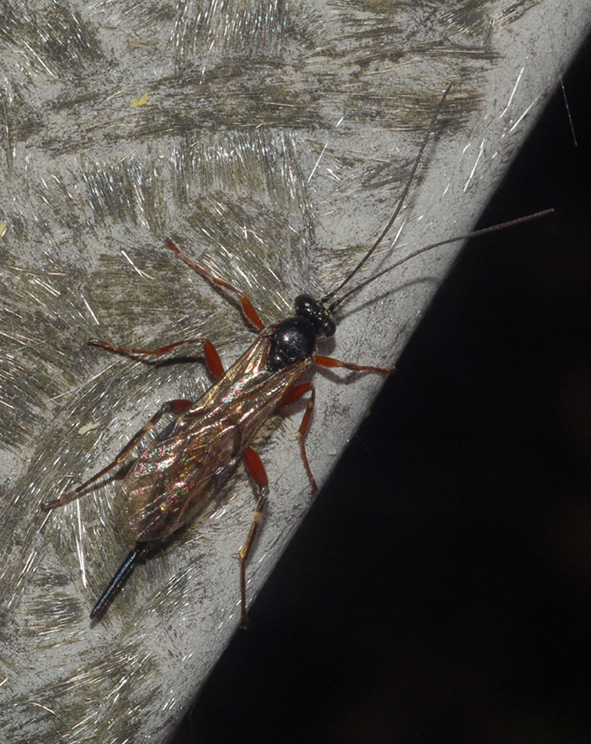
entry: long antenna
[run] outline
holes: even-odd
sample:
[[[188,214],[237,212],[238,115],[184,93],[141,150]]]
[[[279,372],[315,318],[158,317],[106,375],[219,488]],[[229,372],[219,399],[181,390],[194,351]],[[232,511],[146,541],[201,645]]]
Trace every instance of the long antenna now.
[[[552,207],[535,213],[481,229],[433,243],[423,247],[407,255],[387,268],[371,276],[347,292],[331,305],[331,312],[346,299],[361,289],[380,277],[399,267],[408,261],[435,248],[458,241],[484,235],[511,227],[552,214],[555,210]]]
[[[450,84],[445,91],[432,118],[414,163],[405,187],[394,212],[377,239],[369,250],[357,265],[341,283],[334,289],[322,298],[322,304],[329,300],[336,294],[356,275],[377,249],[391,228],[400,213],[410,189],[419,165],[436,121],[440,113],[444,103],[451,89],[452,85]],[[338,304],[340,304],[340,299],[338,303],[331,305],[331,311]]]

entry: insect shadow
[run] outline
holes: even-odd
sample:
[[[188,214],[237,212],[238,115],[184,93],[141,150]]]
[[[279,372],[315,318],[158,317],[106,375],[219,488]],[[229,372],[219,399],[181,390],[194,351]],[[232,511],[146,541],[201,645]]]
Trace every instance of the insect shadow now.
[[[336,331],[335,312],[342,303],[364,287],[420,254],[468,236],[460,236],[423,247],[343,291],[375,253],[399,216],[438,116],[450,91],[450,85],[441,99],[426,133],[396,208],[376,240],[356,266],[335,288],[318,300],[306,293],[295,297],[294,315],[266,327],[251,300],[237,288],[208,271],[189,257],[170,239],[166,240],[167,247],[220,293],[238,303],[246,322],[258,335],[254,342],[230,368],[225,370],[212,341],[203,337],[183,340],[150,350],[120,346],[101,339],[90,339],[89,345],[157,364],[179,363],[165,358],[172,350],[201,343],[205,365],[214,383],[198,400],[177,399],[166,402],[123,448],[114,460],[73,490],[41,505],[46,511],[68,503],[80,496],[93,484],[118,467],[127,464],[135,447],[158,423],[164,414],[173,414],[175,420],[160,432],[130,466],[119,488],[114,507],[117,523],[123,526],[133,547],[90,613],[91,618],[99,620],[136,565],[196,517],[208,514],[228,480],[242,461],[252,480],[256,497],[254,515],[244,542],[238,554],[240,565],[241,627],[248,627],[246,592],[246,564],[261,522],[269,491],[268,477],[260,457],[252,446],[253,439],[273,414],[301,399],[306,403],[298,434],[302,462],[313,491],[318,490],[306,453],[305,441],[315,401],[315,385],[308,379],[301,381],[314,366],[329,371],[344,369],[356,373],[390,374],[392,368],[346,362],[317,353],[319,342],[333,337]],[[477,235],[521,222],[548,212],[543,212],[469,234]]]

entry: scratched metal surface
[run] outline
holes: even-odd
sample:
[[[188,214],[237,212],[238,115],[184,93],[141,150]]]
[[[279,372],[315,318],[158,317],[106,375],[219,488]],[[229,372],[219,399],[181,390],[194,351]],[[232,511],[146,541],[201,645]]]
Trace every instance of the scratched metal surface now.
[[[84,346],[90,335],[144,348],[200,334],[212,337],[227,364],[252,340],[239,315],[162,246],[166,236],[247,292],[269,322],[284,315],[296,291],[328,289],[355,261],[391,213],[425,128],[447,82],[454,83],[409,203],[397,252],[469,229],[590,24],[589,3],[466,1],[452,11],[431,3],[185,2],[4,3],[0,15],[0,409],[2,522],[0,526],[0,737],[9,742],[164,742],[238,624],[238,569],[232,555],[243,541],[252,514],[252,495],[244,476],[234,479],[213,519],[184,531],[166,550],[138,570],[103,622],[92,627],[87,612],[126,551],[111,512],[117,486],[112,483],[47,516],[37,506],[101,468],[165,399],[198,396],[208,383],[200,364],[152,368]],[[456,251],[449,247],[405,267],[356,298],[338,331],[334,355],[354,361],[389,364],[396,356]],[[272,484],[271,505],[248,573],[253,597],[312,500],[292,432],[297,421],[277,422],[260,447]],[[309,440],[310,463],[322,483],[380,383],[369,377],[339,386],[327,375],[318,379],[318,403]],[[374,265],[390,259],[384,250]]]

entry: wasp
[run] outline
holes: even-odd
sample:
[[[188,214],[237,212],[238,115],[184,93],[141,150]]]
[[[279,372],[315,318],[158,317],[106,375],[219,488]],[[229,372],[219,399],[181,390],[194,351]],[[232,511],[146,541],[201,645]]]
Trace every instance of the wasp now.
[[[205,515],[217,501],[221,490],[242,461],[254,485],[256,498],[254,514],[247,536],[239,552],[241,625],[248,627],[246,592],[246,564],[260,525],[269,493],[269,482],[262,459],[252,446],[253,439],[274,413],[308,395],[306,407],[297,433],[302,461],[313,491],[317,489],[306,452],[305,441],[315,402],[315,390],[312,380],[303,380],[314,366],[388,375],[394,369],[347,362],[318,354],[319,344],[336,333],[335,311],[342,302],[364,286],[416,256],[433,248],[468,236],[453,238],[421,248],[345,292],[343,290],[377,250],[400,213],[437,117],[449,92],[449,87],[440,102],[425,136],[396,209],[376,240],[358,264],[334,289],[318,300],[309,294],[300,294],[295,299],[293,315],[266,327],[251,300],[237,288],[211,273],[190,258],[170,239],[166,240],[167,247],[216,289],[234,295],[239,301],[244,318],[258,334],[256,340],[229,369],[225,370],[212,341],[207,338],[187,339],[151,350],[119,346],[100,339],[90,339],[89,344],[115,353],[157,361],[175,349],[191,344],[201,344],[206,367],[214,383],[197,401],[178,399],[166,402],[123,448],[115,459],[75,489],[42,505],[46,511],[76,500],[90,486],[115,468],[126,463],[135,447],[158,423],[164,414],[173,414],[175,421],[160,432],[135,461],[125,476],[114,504],[117,523],[126,525],[133,547],[90,613],[90,618],[99,619],[136,565],[156,547],[196,517]],[[522,218],[493,228],[498,229],[530,218]]]

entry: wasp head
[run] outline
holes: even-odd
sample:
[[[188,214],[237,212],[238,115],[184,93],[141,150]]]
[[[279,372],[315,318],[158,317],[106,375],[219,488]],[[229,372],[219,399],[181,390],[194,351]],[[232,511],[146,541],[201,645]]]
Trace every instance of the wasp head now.
[[[336,324],[329,311],[322,302],[317,300],[310,295],[306,294],[301,294],[295,298],[295,308],[297,316],[305,319],[312,325],[317,336],[329,337],[333,336],[336,330]]]

